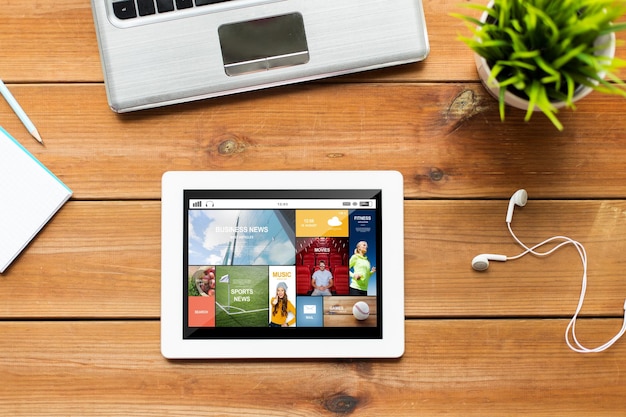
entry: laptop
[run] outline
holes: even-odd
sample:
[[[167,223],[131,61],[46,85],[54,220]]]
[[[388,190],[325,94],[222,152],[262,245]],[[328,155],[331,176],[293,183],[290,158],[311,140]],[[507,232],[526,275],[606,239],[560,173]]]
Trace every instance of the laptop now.
[[[319,358],[398,357],[404,353],[404,272],[403,179],[400,173],[392,171],[204,172],[165,172],[162,182],[161,352],[169,359],[200,358]]]
[[[430,51],[421,0],[91,0],[109,105],[116,112],[126,112],[258,89],[423,60]]]

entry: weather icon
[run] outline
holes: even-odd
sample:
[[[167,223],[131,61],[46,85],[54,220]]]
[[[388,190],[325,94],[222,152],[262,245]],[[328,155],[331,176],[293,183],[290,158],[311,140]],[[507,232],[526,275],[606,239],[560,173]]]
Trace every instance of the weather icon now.
[[[330,218],[327,223],[329,227],[338,227],[342,225],[343,224],[340,219],[336,216],[335,216],[331,218]]]

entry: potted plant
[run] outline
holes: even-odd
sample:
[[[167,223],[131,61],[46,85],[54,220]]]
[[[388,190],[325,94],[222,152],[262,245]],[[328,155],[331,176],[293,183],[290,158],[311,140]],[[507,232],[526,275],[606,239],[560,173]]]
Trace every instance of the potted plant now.
[[[615,32],[626,29],[626,23],[615,23],[626,11],[626,0],[491,0],[487,5],[470,4],[466,6],[483,12],[480,20],[465,14],[452,14],[468,23],[473,37],[460,37],[475,53],[477,68],[483,84],[499,101],[500,117],[504,120],[505,104],[528,110],[524,120],[529,121],[534,110],[543,112],[560,131],[563,127],[556,115],[560,107],[575,108],[574,102],[594,90],[626,97],[625,83],[615,75],[615,69],[626,66],[626,61],[615,58]]]

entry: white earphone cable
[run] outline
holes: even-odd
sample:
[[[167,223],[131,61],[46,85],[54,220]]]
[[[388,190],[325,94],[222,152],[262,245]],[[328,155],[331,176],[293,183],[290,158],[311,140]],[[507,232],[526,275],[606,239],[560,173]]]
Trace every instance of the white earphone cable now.
[[[583,271],[580,296],[576,310],[566,329],[565,336],[565,340],[569,348],[575,352],[584,353],[592,353],[601,352],[607,349],[626,333],[626,301],[624,305],[624,319],[621,330],[611,339],[605,343],[595,348],[587,348],[580,343],[576,336],[576,322],[583,305],[587,287],[587,256],[585,248],[580,242],[564,236],[555,236],[545,240],[531,247],[527,246],[516,236],[511,227],[511,223],[507,222],[508,229],[513,238],[521,247],[525,249],[522,253],[506,258],[510,260],[518,259],[529,253],[541,257],[547,256],[564,246],[570,244],[575,247],[581,259],[583,267]],[[549,250],[542,252],[536,250],[550,243],[560,242]]]

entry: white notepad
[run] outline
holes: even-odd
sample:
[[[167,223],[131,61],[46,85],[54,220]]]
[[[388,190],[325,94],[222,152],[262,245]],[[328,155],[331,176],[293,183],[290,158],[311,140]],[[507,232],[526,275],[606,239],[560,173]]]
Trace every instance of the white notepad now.
[[[4,272],[11,263],[51,218],[72,195],[72,191],[18,142],[7,133],[4,129],[0,128],[0,273]]]

